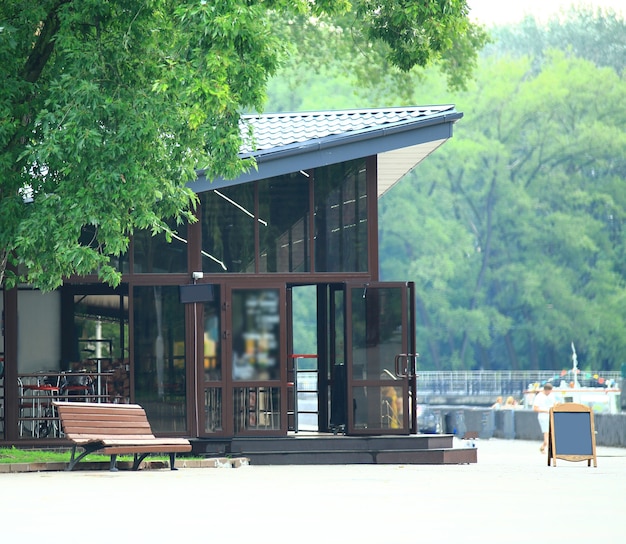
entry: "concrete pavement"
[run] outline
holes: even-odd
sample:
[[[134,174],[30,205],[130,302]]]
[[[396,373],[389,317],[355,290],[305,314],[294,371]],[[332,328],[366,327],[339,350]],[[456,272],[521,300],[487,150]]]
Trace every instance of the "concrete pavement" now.
[[[547,456],[539,453],[539,442],[494,439],[477,441],[478,460],[477,464],[440,466],[416,465],[248,466],[237,468],[182,468],[178,471],[160,470],[110,473],[106,471],[0,474],[0,539],[1,543],[84,541],[89,544],[106,543],[216,542],[264,544],[301,543],[411,543],[415,542],[512,543],[547,542],[621,544],[626,539],[622,523],[626,508],[626,449],[597,447],[597,469],[584,462],[575,463],[559,460],[556,467],[547,467]]]

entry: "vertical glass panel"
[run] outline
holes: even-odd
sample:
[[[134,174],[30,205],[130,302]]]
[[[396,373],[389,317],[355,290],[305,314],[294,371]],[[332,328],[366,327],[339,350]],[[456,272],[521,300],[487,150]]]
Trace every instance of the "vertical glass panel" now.
[[[368,259],[367,220],[367,190],[365,160],[361,159],[317,169],[315,175],[315,269],[319,272],[367,272]]]
[[[214,433],[222,430],[222,417],[223,413],[222,392],[222,388],[205,388],[205,433]]]
[[[259,182],[259,221],[260,255],[259,262],[260,272],[306,272],[310,271],[309,254],[309,182],[306,176],[298,172],[293,174],[269,179]]]
[[[360,287],[352,289],[352,338],[353,380],[376,380],[390,378],[395,379],[395,356],[404,352],[403,335],[402,295],[403,291],[397,287],[383,288],[375,288]]]
[[[295,286],[291,288],[292,296],[292,320],[293,352],[297,354],[316,354],[318,345],[317,332],[317,288],[314,284],[305,286]]]
[[[204,272],[213,273],[238,272],[251,273],[255,271],[254,253],[255,241],[254,229],[255,223],[254,214],[255,210],[254,189],[254,183],[243,184],[243,185],[206,192],[199,195],[202,209],[202,268]]]
[[[60,371],[61,351],[61,294],[60,290],[45,293],[34,290],[18,290],[18,373],[33,373],[51,370]]]
[[[73,303],[74,325],[72,331],[64,331],[64,336],[73,333],[70,349],[65,353],[67,369],[73,373],[87,372],[94,383],[93,392],[94,400],[105,402],[125,403],[130,401],[130,390],[128,348],[128,295],[120,293],[110,294],[73,294]],[[80,380],[77,376],[68,375],[66,379],[68,387],[68,396],[71,401],[72,383]]]
[[[169,243],[164,234],[152,236],[151,232],[146,230],[138,231],[133,235],[133,264],[135,273],[187,273],[187,224],[177,225],[170,221],[169,227],[177,234]]]
[[[205,377],[205,381],[218,381],[222,379],[221,355],[221,338],[220,334],[221,328],[221,306],[219,292],[219,286],[215,286],[215,301],[204,303],[203,307],[204,311],[204,350],[203,352],[204,360],[203,364]]]
[[[329,374],[330,386],[329,392],[330,404],[330,426],[335,430],[346,427],[348,419],[348,405],[347,374],[345,344],[344,320],[345,306],[345,295],[343,289],[330,289],[331,300],[329,320],[331,324],[330,356]]]
[[[57,385],[60,374],[61,348],[61,298],[59,290],[44,294],[35,290],[18,290],[18,362],[18,431],[20,438],[45,438],[49,436],[58,436],[58,421],[54,421],[51,403],[51,396],[54,391],[48,388]]]
[[[387,386],[361,386],[352,388],[353,400],[354,425],[356,429],[400,429],[404,427],[403,387]]]
[[[232,376],[234,380],[252,381],[261,380],[276,380],[280,378],[280,320],[279,305],[280,295],[278,289],[253,289],[249,290],[232,290]]]
[[[242,387],[233,389],[234,417],[234,428],[235,434],[239,434],[244,431],[253,430],[280,430],[280,388],[276,387]]]
[[[345,355],[344,318],[345,310],[344,306],[345,302],[345,295],[343,290],[332,291],[333,301],[332,307],[334,311],[333,318],[334,329],[333,340],[333,352],[334,364],[339,365],[345,364]]]
[[[184,305],[179,303],[178,286],[140,286],[133,289],[134,301],[134,360],[135,394],[137,402],[144,406],[154,431],[159,432],[186,430],[186,389],[185,332]]]
[[[290,419],[290,430],[305,430],[314,431],[318,430],[319,405],[318,400],[320,378],[317,353],[318,348],[317,331],[317,286],[295,286],[291,288],[292,298],[291,310],[292,314],[292,347],[294,356],[288,365],[289,403],[289,414],[294,416]]]

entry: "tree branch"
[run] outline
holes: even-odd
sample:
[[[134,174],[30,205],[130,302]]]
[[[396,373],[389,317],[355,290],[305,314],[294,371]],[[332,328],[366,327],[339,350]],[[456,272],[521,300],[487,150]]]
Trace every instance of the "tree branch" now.
[[[58,13],[62,5],[69,3],[72,0],[59,0],[51,9],[42,25],[38,34],[37,39],[23,69],[22,75],[25,80],[31,83],[36,82],[39,78],[53,51],[56,35],[60,27],[60,21]]]

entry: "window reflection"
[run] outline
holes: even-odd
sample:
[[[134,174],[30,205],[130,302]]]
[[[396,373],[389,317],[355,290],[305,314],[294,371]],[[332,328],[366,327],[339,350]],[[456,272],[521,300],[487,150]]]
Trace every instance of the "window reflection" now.
[[[241,388],[235,388],[233,392],[234,414],[234,427],[235,435],[247,430],[276,430],[280,429],[280,388],[276,387],[243,387]]]
[[[317,272],[360,272],[367,271],[368,258],[367,235],[367,193],[365,160],[359,160],[321,168],[315,170],[315,267]]]
[[[187,224],[176,225],[171,222],[169,226],[176,235],[169,243],[163,233],[152,236],[151,232],[146,230],[136,231],[133,237],[133,264],[135,273],[183,273],[187,271]]]
[[[360,287],[352,289],[352,346],[353,372],[356,379],[368,380],[387,379],[395,373],[395,355],[404,352],[402,332],[403,328],[403,295],[401,290],[397,288],[365,288]]]
[[[306,272],[310,271],[309,256],[309,180],[302,172],[289,175],[264,180],[259,183],[259,218],[264,220],[264,224],[259,226],[259,237],[260,241],[259,264],[260,272]]]
[[[186,427],[185,335],[184,312],[184,305],[179,303],[178,286],[142,286],[134,288],[134,356],[135,400],[145,408],[154,431],[183,431]]]
[[[252,273],[256,272],[269,273],[312,272],[312,244],[315,248],[315,272],[366,272],[368,265],[368,237],[366,160],[360,159],[317,169],[311,173],[299,172],[203,193],[199,196],[202,209],[202,268],[205,273]],[[311,232],[310,223],[313,209],[315,232]],[[309,192],[313,184],[313,201]]]
[[[231,273],[244,272],[251,273],[255,272],[254,251],[255,244],[254,231],[254,212],[255,208],[254,197],[254,184],[249,183],[234,187],[211,191],[199,195],[202,208],[202,220],[201,224],[202,238],[202,268],[204,272],[215,273]]]
[[[221,306],[219,294],[219,290],[216,289],[215,301],[204,303],[203,307],[204,311],[203,317],[204,327],[204,343],[203,354],[204,358],[203,362],[205,377],[205,381],[218,381],[222,379],[221,364],[221,347],[220,334],[221,326],[220,322],[221,314]]]
[[[280,348],[280,332],[279,291],[275,289],[259,289],[255,290],[232,290],[232,318],[233,324],[232,347],[232,376],[234,380],[248,381],[261,380],[275,380],[280,378],[280,366],[279,362]]]
[[[402,429],[405,423],[404,418],[405,410],[403,406],[403,388],[389,385],[387,386],[367,386],[353,387],[352,392],[354,423],[355,429]]]
[[[210,433],[214,433],[222,430],[222,410],[223,406],[222,397],[222,388],[207,388],[205,391],[205,432]]]

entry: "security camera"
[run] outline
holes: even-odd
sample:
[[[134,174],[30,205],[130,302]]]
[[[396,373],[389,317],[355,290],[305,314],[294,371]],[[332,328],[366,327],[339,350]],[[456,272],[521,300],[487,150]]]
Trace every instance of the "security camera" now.
[[[202,273],[204,272],[193,272],[192,275],[192,277],[194,280],[203,279],[204,274]]]

